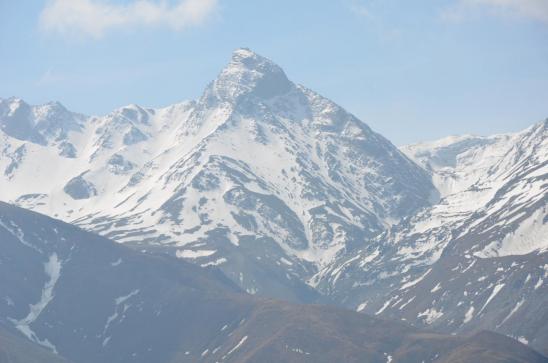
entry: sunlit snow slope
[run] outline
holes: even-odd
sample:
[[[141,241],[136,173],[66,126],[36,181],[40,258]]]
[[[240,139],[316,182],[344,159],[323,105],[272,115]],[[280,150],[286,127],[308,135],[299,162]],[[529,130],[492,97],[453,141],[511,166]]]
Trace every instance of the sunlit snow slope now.
[[[441,193],[443,199],[439,203],[405,219],[367,244],[360,252],[348,255],[327,267],[316,276],[319,288],[343,304],[365,312],[404,319],[419,325],[427,325],[444,331],[457,332],[491,329],[519,338],[541,349],[546,349],[548,312],[548,221],[548,120],[515,134],[486,137],[469,137],[449,138],[434,142],[404,147],[403,151],[432,174],[433,181]]]
[[[331,101],[288,80],[282,69],[267,59],[245,49],[234,51],[230,62],[196,102],[185,102],[157,110],[146,109],[133,105],[119,109],[104,117],[85,117],[71,113],[58,104],[30,106],[17,99],[2,100],[0,104],[2,158],[0,162],[0,198],[69,221],[123,243],[138,245],[140,249],[166,251],[203,266],[216,265],[247,291],[296,300],[312,300],[316,294],[305,282],[337,257],[362,247],[365,241],[378,234],[391,224],[427,205],[438,196],[427,172],[411,161],[388,141]]]

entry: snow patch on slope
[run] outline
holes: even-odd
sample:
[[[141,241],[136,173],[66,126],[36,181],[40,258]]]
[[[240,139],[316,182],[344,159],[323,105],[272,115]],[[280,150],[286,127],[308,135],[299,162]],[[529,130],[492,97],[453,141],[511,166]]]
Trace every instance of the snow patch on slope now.
[[[539,208],[533,215],[521,222],[519,226],[514,232],[507,235],[500,241],[495,241],[486,246],[483,250],[474,253],[474,255],[481,258],[500,257],[514,255],[524,255],[535,251],[542,252],[548,250],[548,221],[546,221],[546,210]]]
[[[56,284],[61,274],[62,262],[58,257],[56,253],[53,253],[45,264],[44,269],[48,279],[42,291],[41,298],[37,303],[30,305],[30,310],[27,316],[20,320],[11,319],[17,329],[30,340],[57,353],[55,346],[48,339],[40,339],[34,331],[32,330],[31,325],[38,319],[40,315],[52,300],[53,300],[54,296],[53,292]]]

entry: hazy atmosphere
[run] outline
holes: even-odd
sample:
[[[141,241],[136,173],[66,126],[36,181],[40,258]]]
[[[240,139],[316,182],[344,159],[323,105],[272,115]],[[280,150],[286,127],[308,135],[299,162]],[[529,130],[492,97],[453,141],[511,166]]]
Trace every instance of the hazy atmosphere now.
[[[548,0],[347,0],[299,1],[179,0],[0,0],[0,363],[548,363]]]

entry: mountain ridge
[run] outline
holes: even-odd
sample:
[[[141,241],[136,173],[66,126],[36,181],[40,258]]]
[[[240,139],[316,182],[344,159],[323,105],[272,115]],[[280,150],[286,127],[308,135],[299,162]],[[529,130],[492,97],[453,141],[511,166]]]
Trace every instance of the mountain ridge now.
[[[427,204],[435,191],[427,175],[387,140],[333,102],[289,81],[281,68],[269,60],[248,50],[240,49],[234,52],[229,63],[206,89],[198,101],[183,103],[158,110],[150,110],[135,106],[124,107],[104,117],[91,117],[82,131],[67,135],[67,142],[73,145],[77,156],[70,166],[65,160],[56,162],[61,170],[50,170],[63,185],[27,185],[38,168],[30,165],[25,171],[25,154],[45,154],[39,146],[28,143],[18,146],[25,151],[18,157],[16,141],[7,155],[12,159],[9,176],[2,189],[11,191],[3,197],[23,206],[71,221],[124,243],[142,243],[136,233],[152,236],[146,247],[169,247],[174,254],[205,264],[218,264],[248,291],[272,291],[273,296],[293,299],[303,291],[310,290],[304,284],[316,271],[345,250],[355,248],[365,237],[377,234],[388,224]],[[258,257],[255,244],[264,245],[266,253]],[[268,281],[244,278],[249,274],[253,276],[263,275]],[[48,162],[64,156],[47,155]],[[224,251],[218,258],[213,251]],[[208,246],[199,250],[193,245]]]
[[[0,362],[4,359],[2,345],[6,337],[28,348],[8,347],[8,359],[32,362],[65,360],[46,351],[53,351],[77,363],[105,361],[112,362],[267,362],[332,362],[342,359],[346,362],[378,361],[411,362],[427,361],[451,363],[481,355],[484,362],[544,362],[545,358],[523,344],[494,333],[484,332],[468,337],[443,335],[417,329],[403,323],[364,315],[338,308],[315,305],[298,305],[246,295],[215,268],[204,269],[168,256],[142,254],[76,227],[42,215],[0,202],[0,272],[0,282],[4,288],[0,293]]]
[[[381,235],[356,255],[349,255],[324,271],[323,289],[345,306],[353,306],[358,310],[408,321],[419,326],[430,326],[445,332],[460,332],[478,329],[492,329],[526,341],[544,350],[547,332],[536,321],[544,321],[548,250],[548,242],[546,238],[548,191],[547,121],[542,121],[518,133],[492,138],[486,143],[481,142],[461,148],[451,160],[437,169],[427,162],[431,159],[439,163],[438,155],[448,149],[454,154],[453,144],[439,146],[434,142],[431,151],[419,150],[424,165],[430,165],[430,171],[439,175],[437,183],[458,182],[445,190],[457,187],[457,191],[443,196],[441,202],[418,213]],[[387,302],[386,295],[393,297]]]
[[[21,116],[13,117],[9,101],[0,100],[0,198],[69,222],[148,254],[168,254],[203,267],[217,267],[247,293],[299,302],[327,301],[345,307],[450,333],[491,329],[527,341],[538,349],[545,349],[548,333],[536,320],[547,313],[543,304],[548,276],[546,247],[547,205],[547,120],[517,133],[484,137],[466,136],[398,148],[343,108],[305,87],[291,82],[280,66],[248,49],[238,49],[216,79],[207,86],[200,98],[153,110],[130,104],[101,117],[76,115],[56,104],[50,106],[65,116],[58,123],[38,112],[48,107],[27,105]],[[30,127],[20,129],[12,125],[17,120]]]

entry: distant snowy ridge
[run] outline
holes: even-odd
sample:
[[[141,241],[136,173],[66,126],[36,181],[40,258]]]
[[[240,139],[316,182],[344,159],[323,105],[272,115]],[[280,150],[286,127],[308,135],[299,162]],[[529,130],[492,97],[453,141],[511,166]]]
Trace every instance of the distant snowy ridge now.
[[[518,133],[488,137],[452,137],[433,142],[402,147],[403,151],[431,174],[432,178],[442,197],[440,202],[411,215],[364,246],[361,251],[349,254],[323,269],[316,278],[316,287],[344,305],[372,314],[380,311],[387,317],[404,319],[419,325],[427,325],[449,332],[468,332],[480,329],[490,329],[502,332],[510,336],[521,336],[537,347],[542,347],[548,339],[548,330],[535,324],[539,316],[546,315],[548,260],[548,120],[538,123]]]

